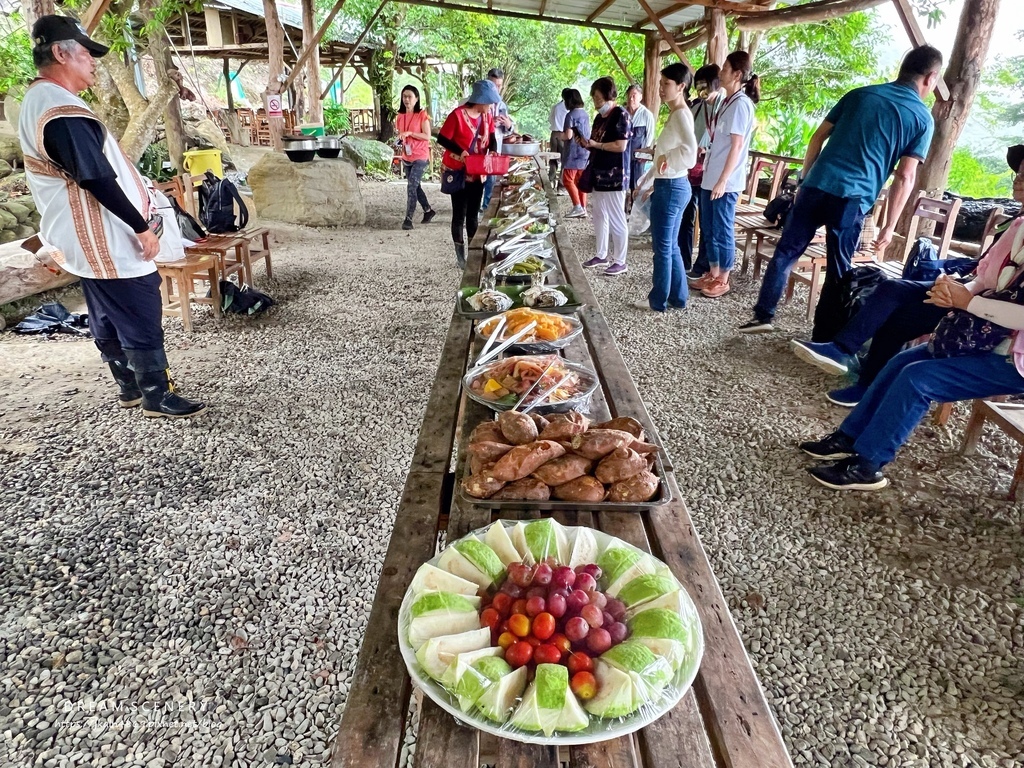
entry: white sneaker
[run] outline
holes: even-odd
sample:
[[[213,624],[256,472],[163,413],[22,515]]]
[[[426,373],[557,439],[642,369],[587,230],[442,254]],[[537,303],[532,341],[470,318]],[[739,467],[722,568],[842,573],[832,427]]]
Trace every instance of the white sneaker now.
[[[586,218],[586,213],[585,209],[581,206],[573,206],[573,207],[567,215],[566,213],[566,218]]]
[[[653,311],[650,305],[649,299],[645,298],[632,302],[631,306],[637,309],[642,310],[649,311]]]

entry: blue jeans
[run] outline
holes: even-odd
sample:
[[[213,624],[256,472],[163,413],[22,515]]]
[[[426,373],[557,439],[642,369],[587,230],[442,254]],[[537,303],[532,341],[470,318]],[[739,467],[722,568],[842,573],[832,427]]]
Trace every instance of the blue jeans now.
[[[486,210],[490,203],[496,179],[496,176],[484,176],[483,195],[480,211]]]
[[[852,258],[859,244],[864,216],[860,209],[860,199],[842,198],[812,187],[803,186],[799,189],[787,224],[767,268],[754,311],[756,318],[763,322],[772,320],[787,283],[790,271],[810,244],[818,228],[825,225],[827,259],[825,283],[837,281],[852,268]]]
[[[854,449],[859,456],[877,466],[889,463],[934,402],[946,402],[1024,393],[1024,378],[1018,373],[1012,357],[992,354],[945,358],[934,358],[923,343],[899,354],[889,362],[867,390],[858,404],[840,426],[839,430],[854,440]]]
[[[735,214],[739,193],[726,193],[720,198],[712,201],[710,190],[701,189],[700,208],[701,240],[707,242],[706,252],[709,267],[716,267],[722,272],[732,271],[735,260],[735,236],[734,232]]]
[[[701,193],[701,183],[690,182],[691,194],[688,205],[684,209],[679,232],[678,244],[680,249],[685,270],[700,274],[706,274],[709,268],[706,251],[706,239],[701,236],[698,247],[698,255],[695,263],[692,256],[693,248],[693,243]]]
[[[650,307],[656,311],[665,311],[668,305],[679,308],[684,307],[688,297],[688,290],[679,243],[679,230],[683,212],[688,203],[691,192],[689,181],[685,178],[672,179],[658,179],[654,180],[650,214],[653,251],[653,284],[649,297]]]

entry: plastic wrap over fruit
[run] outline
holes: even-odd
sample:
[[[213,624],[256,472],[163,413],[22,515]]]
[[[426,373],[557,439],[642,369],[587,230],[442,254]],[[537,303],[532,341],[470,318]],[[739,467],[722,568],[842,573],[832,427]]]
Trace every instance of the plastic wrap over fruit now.
[[[664,564],[637,548],[595,529],[563,526],[549,518],[525,521],[498,521],[449,545],[442,553],[421,566],[406,593],[399,614],[399,642],[410,676],[436,703],[463,722],[500,736],[533,743],[574,744],[602,741],[640,729],[674,707],[693,683],[704,649],[701,627],[693,601]]]

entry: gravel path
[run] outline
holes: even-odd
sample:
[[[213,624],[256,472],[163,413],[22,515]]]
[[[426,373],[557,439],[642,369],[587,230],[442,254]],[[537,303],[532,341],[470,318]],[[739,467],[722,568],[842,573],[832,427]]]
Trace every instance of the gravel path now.
[[[214,406],[203,420],[155,424],[118,410],[91,343],[0,337],[0,606],[0,765],[13,766],[320,765],[336,728],[448,319],[456,277],[448,234],[447,199],[429,190],[442,213],[435,225],[400,232],[404,186],[367,183],[368,227],[331,233],[276,225],[275,281],[263,286],[282,303],[263,319],[199,320],[190,338],[168,319],[168,349],[180,387]],[[922,428],[891,470],[892,487],[874,495],[842,496],[811,485],[792,443],[832,427],[840,415],[820,395],[831,381],[787,353],[788,332],[761,339],[737,339],[732,332],[753,300],[747,283],[719,302],[694,299],[688,312],[654,316],[628,307],[649,281],[649,245],[639,241],[631,253],[631,273],[617,280],[595,279],[602,304],[678,467],[683,490],[796,762],[800,766],[1014,766],[1023,762],[1024,635],[1022,509],[1003,500],[1017,451],[1005,440],[986,434],[980,455],[964,461],[955,455],[965,416],[960,408],[947,428]],[[593,247],[587,222],[570,223],[582,257]],[[787,331],[807,332],[796,306],[780,316]]]

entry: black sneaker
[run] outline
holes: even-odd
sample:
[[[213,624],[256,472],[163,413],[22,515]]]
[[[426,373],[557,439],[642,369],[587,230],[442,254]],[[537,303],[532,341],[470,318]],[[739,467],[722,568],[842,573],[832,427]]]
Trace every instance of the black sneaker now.
[[[883,489],[888,485],[888,481],[879,469],[868,463],[859,456],[854,455],[839,462],[819,465],[808,470],[812,477],[825,487],[836,490],[865,490],[869,491]]]
[[[413,224],[411,220],[407,218],[403,221],[402,228],[404,230],[413,230]]]
[[[424,212],[423,217],[421,223],[424,224],[430,223],[435,217],[438,213],[432,209]]]
[[[763,321],[755,318],[739,327],[738,332],[742,334],[753,334],[768,333],[773,331],[774,327],[771,321]]]
[[[844,459],[855,454],[853,446],[853,440],[841,431],[837,430],[819,441],[808,441],[799,444],[799,449],[814,458],[821,460],[835,460]]]

